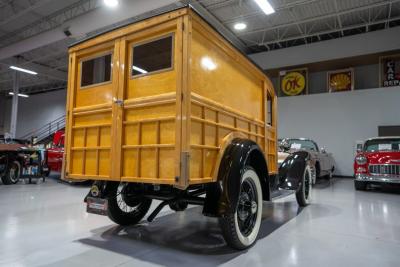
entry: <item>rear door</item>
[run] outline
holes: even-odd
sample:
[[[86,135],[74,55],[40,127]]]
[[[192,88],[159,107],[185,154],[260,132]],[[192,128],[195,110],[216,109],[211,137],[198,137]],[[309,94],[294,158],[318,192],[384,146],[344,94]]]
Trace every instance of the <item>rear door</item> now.
[[[181,83],[180,69],[182,60],[180,51],[182,46],[182,32],[178,28],[179,19],[166,22],[128,35],[121,39],[120,55],[123,60],[124,70],[120,75],[120,89],[118,93],[118,105],[116,111],[117,119],[116,135],[121,139],[115,140],[119,149],[116,155],[121,165],[116,169],[116,173],[123,181],[132,182],[141,182],[167,184],[176,184],[175,178],[179,169],[179,162],[180,148],[177,144],[180,140],[180,117],[180,97],[177,93]]]
[[[112,145],[115,138],[116,122],[113,115],[116,103],[114,103],[117,98],[119,75],[119,39],[75,52],[70,55],[69,80],[68,109],[67,113],[68,125],[66,152],[66,173],[69,178],[76,179],[117,180],[118,178],[112,174],[115,163],[111,154],[115,153],[115,147]]]

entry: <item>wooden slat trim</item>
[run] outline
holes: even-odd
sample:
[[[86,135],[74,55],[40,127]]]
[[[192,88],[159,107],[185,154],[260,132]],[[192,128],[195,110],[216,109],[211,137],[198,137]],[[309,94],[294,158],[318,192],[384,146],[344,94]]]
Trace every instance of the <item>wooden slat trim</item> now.
[[[79,129],[96,128],[107,127],[111,127],[112,124],[110,123],[101,123],[103,124],[87,125],[78,125],[71,127],[74,129]]]
[[[143,144],[139,145],[123,145],[122,148],[125,149],[135,149],[152,148],[175,148],[175,144]]]
[[[109,150],[112,148],[110,147],[72,147],[71,150],[74,151],[79,151],[94,150]]]
[[[236,131],[242,132],[248,135],[257,136],[263,138],[264,138],[264,135],[258,134],[245,130],[241,128],[235,128],[231,126],[223,124],[208,120],[203,119],[193,116],[192,115],[191,119],[199,122],[208,124],[231,130]]]
[[[190,147],[196,149],[203,149],[214,150],[218,150],[221,148],[219,147],[207,145],[195,144],[191,144]]]
[[[129,109],[146,106],[150,106],[157,105],[175,103],[176,101],[176,92],[171,92],[173,93],[168,93],[154,96],[140,97],[141,98],[128,99],[124,101],[124,107],[125,109]]]
[[[143,119],[128,121],[124,121],[123,124],[125,125],[129,125],[142,123],[155,122],[176,121],[175,120],[175,116],[167,116],[169,117],[153,118]]]
[[[218,111],[225,114],[229,116],[236,117],[247,122],[251,122],[251,123],[259,125],[263,127],[266,126],[264,122],[255,118],[253,118],[245,114],[232,109],[212,100],[201,96],[195,93],[191,93],[192,98],[192,102],[193,102],[198,105],[207,107],[208,108],[215,111]]]
[[[82,112],[96,110],[100,110],[110,108],[111,110],[112,104],[113,103],[103,103],[105,104],[89,105],[91,106],[76,107],[71,110],[74,112]]]

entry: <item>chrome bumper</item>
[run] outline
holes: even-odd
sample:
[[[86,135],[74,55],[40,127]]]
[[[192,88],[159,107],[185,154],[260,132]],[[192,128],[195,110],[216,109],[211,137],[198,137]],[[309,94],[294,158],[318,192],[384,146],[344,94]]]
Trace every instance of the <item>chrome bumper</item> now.
[[[400,176],[393,176],[387,175],[389,176],[383,175],[370,175],[360,174],[356,174],[355,179],[355,180],[359,181],[370,182],[389,183],[400,184]]]

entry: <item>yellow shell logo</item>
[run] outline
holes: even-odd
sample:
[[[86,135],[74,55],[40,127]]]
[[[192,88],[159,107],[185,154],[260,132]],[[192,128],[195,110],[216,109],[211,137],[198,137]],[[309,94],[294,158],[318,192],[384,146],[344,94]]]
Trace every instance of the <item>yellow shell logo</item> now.
[[[305,76],[298,72],[289,72],[282,78],[281,89],[286,95],[293,96],[298,95],[304,91],[306,83]]]
[[[349,75],[344,74],[342,73],[343,74],[338,74],[333,76],[331,79],[331,87],[336,89],[337,90],[344,90],[348,89],[351,84],[351,81]]]

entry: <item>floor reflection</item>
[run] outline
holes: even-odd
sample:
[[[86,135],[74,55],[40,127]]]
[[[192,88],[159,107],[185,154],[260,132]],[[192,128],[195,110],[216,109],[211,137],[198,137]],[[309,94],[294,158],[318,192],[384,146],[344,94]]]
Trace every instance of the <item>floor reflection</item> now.
[[[157,218],[154,222],[140,224],[136,226],[126,227],[115,226],[111,227],[101,228],[94,231],[95,235],[90,238],[80,239],[79,242],[92,246],[131,256],[134,258],[166,266],[187,266],[188,261],[185,259],[191,259],[196,258],[196,266],[210,266],[219,265],[232,259],[243,253],[233,250],[227,246],[223,238],[216,218],[212,218],[204,217],[201,213],[201,207],[197,207],[189,209],[184,212],[173,213],[168,215]],[[267,238],[271,233],[284,224],[298,215],[302,211],[294,201],[276,203],[264,202],[263,215],[263,219],[259,235],[259,239]],[[148,254],[155,250],[159,251],[153,257]]]

